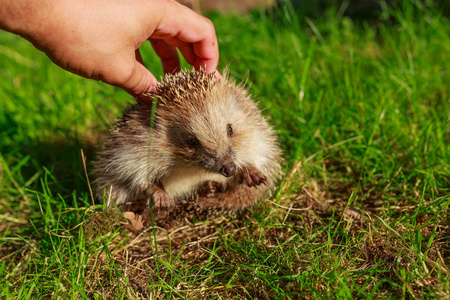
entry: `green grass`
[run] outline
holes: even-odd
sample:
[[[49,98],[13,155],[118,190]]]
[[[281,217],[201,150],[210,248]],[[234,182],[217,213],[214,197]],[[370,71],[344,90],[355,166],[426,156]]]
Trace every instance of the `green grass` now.
[[[386,9],[377,19],[355,21],[343,15],[345,6],[327,9],[318,16],[305,16],[286,5],[271,13],[254,12],[246,16],[211,14],[220,42],[221,68],[229,65],[231,75],[239,81],[248,77],[251,92],[278,131],[286,160],[285,177],[273,197],[265,199],[255,208],[235,216],[226,215],[207,220],[182,220],[175,225],[135,234],[125,229],[121,220],[101,203],[94,208],[87,183],[80,150],[84,150],[89,164],[109,128],[131,97],[114,87],[77,77],[58,68],[28,43],[8,33],[0,33],[0,298],[149,298],[336,298],[450,298],[450,221],[450,22],[436,7],[415,1],[403,1],[399,7]],[[161,75],[161,66],[148,45],[142,51],[144,59],[156,74]]]

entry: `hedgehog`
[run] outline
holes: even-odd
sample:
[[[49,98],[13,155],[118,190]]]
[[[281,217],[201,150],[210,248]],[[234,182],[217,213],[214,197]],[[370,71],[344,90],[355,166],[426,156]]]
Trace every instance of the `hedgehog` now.
[[[157,215],[167,215],[168,211],[180,200],[196,197],[197,204],[201,206],[236,211],[255,205],[259,199],[267,193],[273,191],[281,170],[281,152],[277,135],[252,99],[243,83],[237,84],[225,73],[220,80],[216,81],[214,74],[208,74],[204,71],[185,70],[173,75],[167,75],[158,85],[155,92],[148,94],[153,101],[132,103],[123,112],[122,118],[118,120],[104,144],[94,165],[95,180],[94,184],[97,197],[109,199],[110,205],[116,204],[123,210],[130,204],[145,201],[147,208]]]

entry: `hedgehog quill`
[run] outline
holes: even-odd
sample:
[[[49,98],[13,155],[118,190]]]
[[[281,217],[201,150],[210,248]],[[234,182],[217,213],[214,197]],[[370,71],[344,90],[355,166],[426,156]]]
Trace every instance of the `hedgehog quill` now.
[[[122,117],[115,125],[104,145],[94,166],[96,178],[94,185],[98,198],[105,196],[123,209],[127,205],[141,201],[146,201],[155,214],[165,214],[180,200],[195,196],[198,204],[205,207],[218,207],[234,211],[254,205],[262,196],[273,189],[280,174],[281,152],[276,134],[246,90],[242,85],[237,85],[226,75],[217,83],[213,74],[208,75],[203,71],[183,71],[173,75],[168,75],[158,86],[156,92],[150,94],[157,102],[155,111],[152,115],[152,103],[136,103],[125,109]]]

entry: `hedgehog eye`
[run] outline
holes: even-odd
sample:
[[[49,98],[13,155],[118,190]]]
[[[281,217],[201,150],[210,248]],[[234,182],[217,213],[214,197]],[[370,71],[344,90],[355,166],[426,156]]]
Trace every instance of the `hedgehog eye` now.
[[[233,134],[233,130],[231,124],[228,124],[227,127],[227,132],[228,136],[232,136]]]
[[[186,143],[191,147],[193,147],[197,145],[198,144],[198,140],[196,138],[192,137],[188,137],[186,140]]]

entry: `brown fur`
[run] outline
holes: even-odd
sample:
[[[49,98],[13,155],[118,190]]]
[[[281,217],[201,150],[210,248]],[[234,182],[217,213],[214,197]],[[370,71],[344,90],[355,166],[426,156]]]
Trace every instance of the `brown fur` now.
[[[198,195],[198,204],[208,207],[221,207],[231,210],[236,210],[253,205],[262,196],[274,187],[275,181],[280,172],[280,151],[276,135],[262,115],[256,104],[241,85],[237,85],[225,75],[217,83],[212,75],[208,75],[203,71],[186,71],[173,75],[168,75],[153,95],[157,101],[154,123],[154,129],[150,128],[152,103],[140,103],[129,106],[123,113],[123,117],[117,122],[95,165],[96,180],[95,189],[99,198],[104,195],[123,208],[126,204],[151,198],[153,210],[168,210],[178,200]]]

